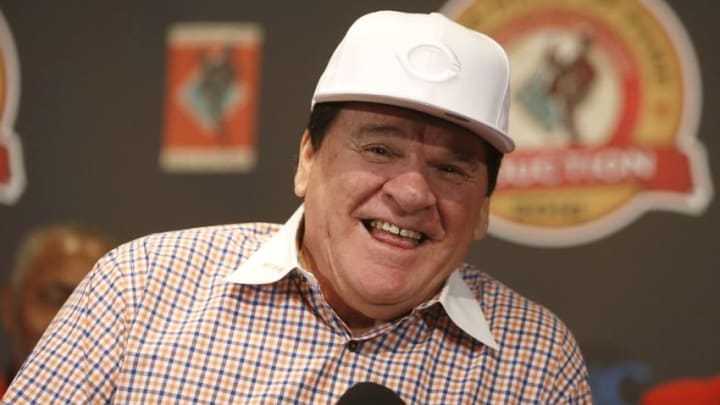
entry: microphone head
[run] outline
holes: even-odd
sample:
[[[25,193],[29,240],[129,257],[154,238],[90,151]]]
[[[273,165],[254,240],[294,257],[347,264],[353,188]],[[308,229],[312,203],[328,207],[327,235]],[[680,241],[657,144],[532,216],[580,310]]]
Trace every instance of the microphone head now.
[[[387,387],[373,382],[361,382],[350,387],[338,400],[337,405],[365,405],[369,404],[376,405],[405,405],[405,402],[393,391]]]

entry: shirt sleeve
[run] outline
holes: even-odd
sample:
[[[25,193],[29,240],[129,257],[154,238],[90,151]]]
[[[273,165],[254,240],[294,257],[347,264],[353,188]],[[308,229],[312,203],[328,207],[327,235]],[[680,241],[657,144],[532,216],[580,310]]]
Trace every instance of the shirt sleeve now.
[[[554,377],[554,382],[548,403],[555,404],[580,405],[593,404],[587,369],[579,347],[571,332],[567,328],[563,328],[563,338],[559,347],[559,353],[557,359],[557,363],[558,367]]]
[[[133,284],[130,280],[131,258],[117,249],[102,257],[69,298],[45,332],[43,336],[10,385],[2,400],[2,404],[30,403],[35,404],[64,403],[85,404],[110,402],[115,390],[115,380],[123,358],[125,339],[131,317],[132,306],[127,299],[133,296]],[[125,251],[132,253],[133,248],[124,247]]]

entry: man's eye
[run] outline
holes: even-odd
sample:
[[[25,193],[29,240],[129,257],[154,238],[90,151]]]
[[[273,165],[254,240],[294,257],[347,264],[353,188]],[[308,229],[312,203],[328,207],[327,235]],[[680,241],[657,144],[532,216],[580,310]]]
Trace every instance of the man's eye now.
[[[379,155],[385,156],[390,155],[390,151],[386,148],[382,146],[372,146],[367,149],[367,150],[372,153]]]
[[[392,159],[395,155],[391,149],[385,146],[381,145],[368,145],[362,149],[362,153],[368,161],[372,162],[383,163],[387,162]]]
[[[437,169],[444,174],[455,176],[458,176],[464,178],[468,178],[467,174],[464,170],[457,166],[453,165],[439,165],[438,164]]]
[[[51,307],[55,307],[59,308],[68,298],[71,295],[73,288],[69,286],[51,285],[41,289],[38,293],[38,300],[44,305]]]

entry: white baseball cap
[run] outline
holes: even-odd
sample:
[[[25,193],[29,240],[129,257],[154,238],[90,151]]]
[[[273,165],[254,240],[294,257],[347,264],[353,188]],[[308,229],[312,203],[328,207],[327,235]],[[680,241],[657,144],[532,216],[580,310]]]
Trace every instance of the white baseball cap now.
[[[316,87],[312,100],[311,108],[317,103],[343,101],[359,101],[380,103],[413,109],[436,116],[466,128],[477,134],[503,153],[512,152],[515,143],[507,134],[508,126],[510,75],[508,57],[499,44],[487,36],[467,28],[438,13],[420,14],[391,11],[378,11],[363,16],[354,22],[332,55]]]

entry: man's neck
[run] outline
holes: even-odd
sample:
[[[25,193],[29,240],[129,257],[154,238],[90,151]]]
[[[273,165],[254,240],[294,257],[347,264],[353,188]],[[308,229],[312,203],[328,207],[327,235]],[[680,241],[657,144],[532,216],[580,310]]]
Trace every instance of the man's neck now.
[[[310,254],[300,246],[298,249],[299,253],[299,259],[301,266],[312,274],[317,279],[321,291],[326,301],[339,317],[343,320],[354,336],[357,336],[373,328],[377,323],[377,321],[361,313],[350,306],[337,294],[329,281],[322,272],[317,270],[316,264],[311,254]]]

